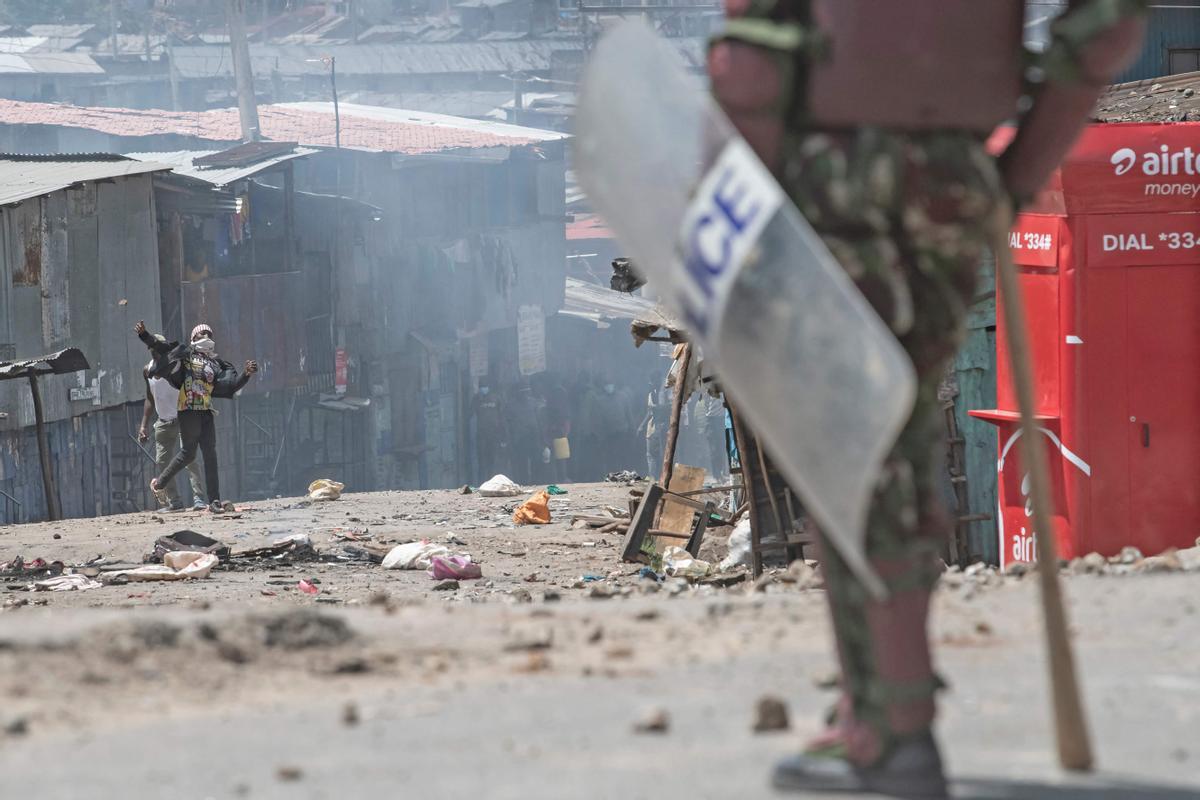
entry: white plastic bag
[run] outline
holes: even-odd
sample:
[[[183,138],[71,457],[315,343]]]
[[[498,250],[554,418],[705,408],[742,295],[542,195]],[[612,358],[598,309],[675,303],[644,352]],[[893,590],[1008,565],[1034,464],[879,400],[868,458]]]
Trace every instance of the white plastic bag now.
[[[498,474],[482,484],[479,488],[479,494],[485,497],[508,497],[522,495],[524,491],[521,486],[517,484],[506,476],[502,474]]]
[[[728,555],[719,565],[720,571],[727,571],[749,565],[751,560],[751,524],[749,519],[743,519],[735,528],[728,540]]]
[[[308,488],[308,495],[309,499],[314,501],[337,500],[340,496],[344,488],[344,484],[328,479],[320,479],[312,482]]]
[[[199,579],[207,578],[212,570],[220,562],[216,555],[191,551],[173,551],[163,555],[163,565],[148,565],[129,570],[107,573],[107,578],[122,576],[131,581],[169,581],[193,578]]]
[[[711,563],[695,558],[682,547],[670,546],[664,552],[662,558],[664,574],[669,577],[682,577],[690,579],[702,578],[710,574],[714,570]]]
[[[449,549],[443,545],[433,543],[425,540],[395,546],[385,557],[382,562],[382,568],[387,569],[400,569],[425,570],[431,568],[433,557],[450,555]]]
[[[101,588],[102,584],[81,574],[64,574],[33,583],[34,591],[60,591],[85,590]]]

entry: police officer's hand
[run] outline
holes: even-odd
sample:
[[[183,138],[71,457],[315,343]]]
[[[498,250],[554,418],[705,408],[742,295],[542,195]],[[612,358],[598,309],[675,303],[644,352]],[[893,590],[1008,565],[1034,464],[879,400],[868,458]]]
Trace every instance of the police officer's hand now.
[[[138,321],[134,327],[135,334],[141,336],[146,330],[145,326],[144,321]]]
[[[144,442],[148,440],[148,432],[145,426],[139,427],[138,436],[138,442]]]
[[[246,374],[251,375],[255,374],[258,370],[258,365],[256,361],[252,360],[245,361],[244,370]]]

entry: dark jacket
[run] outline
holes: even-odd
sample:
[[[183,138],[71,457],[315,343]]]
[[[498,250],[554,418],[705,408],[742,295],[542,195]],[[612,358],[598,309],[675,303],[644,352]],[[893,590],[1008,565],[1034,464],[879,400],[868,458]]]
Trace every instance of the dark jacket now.
[[[148,332],[144,332],[138,336],[152,353],[152,363],[148,373],[149,377],[166,379],[171,386],[177,389],[182,388],[186,375],[186,364],[194,352],[190,344],[183,344],[160,337],[156,337]],[[231,399],[248,381],[250,374],[239,375],[235,367],[229,362],[216,358],[218,366],[217,374],[214,380],[213,398]]]

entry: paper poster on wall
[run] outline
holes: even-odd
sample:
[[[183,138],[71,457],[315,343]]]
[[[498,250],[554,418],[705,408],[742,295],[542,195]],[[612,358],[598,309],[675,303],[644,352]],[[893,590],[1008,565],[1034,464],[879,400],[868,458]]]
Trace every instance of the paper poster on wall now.
[[[523,375],[533,375],[546,371],[545,330],[545,322],[540,305],[527,305],[519,307],[517,327],[519,371]]]
[[[487,334],[481,333],[469,338],[469,351],[470,373],[472,378],[482,378],[487,377],[489,370],[489,344]]]

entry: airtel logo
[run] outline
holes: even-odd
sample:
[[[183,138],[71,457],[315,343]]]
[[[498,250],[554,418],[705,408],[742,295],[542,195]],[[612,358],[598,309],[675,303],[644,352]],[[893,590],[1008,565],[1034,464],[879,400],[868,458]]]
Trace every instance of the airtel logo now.
[[[1120,176],[1124,175],[1130,171],[1136,162],[1137,158],[1135,151],[1130,148],[1123,148],[1113,153],[1110,159],[1110,163],[1115,167],[1115,175]]]
[[[1161,145],[1157,152],[1151,151],[1140,155],[1131,148],[1122,148],[1114,152],[1109,159],[1116,176],[1122,176],[1128,173],[1140,162],[1141,173],[1146,176],[1157,176],[1200,175],[1200,152],[1195,151],[1190,147],[1185,147],[1181,150],[1172,152],[1168,145]]]

